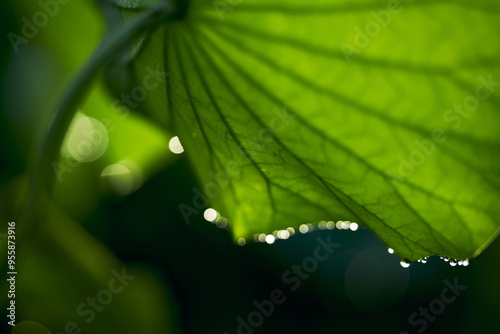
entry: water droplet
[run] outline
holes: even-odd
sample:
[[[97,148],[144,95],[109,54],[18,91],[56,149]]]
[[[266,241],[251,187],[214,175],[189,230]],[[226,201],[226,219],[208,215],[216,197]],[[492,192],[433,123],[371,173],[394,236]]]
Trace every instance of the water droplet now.
[[[325,221],[321,221],[320,223],[319,221],[318,227],[319,229],[324,230],[326,227],[326,223]]]
[[[172,138],[171,139],[169,142],[169,149],[175,154],[180,154],[184,152],[184,149],[178,137],[176,136]]]
[[[290,227],[288,227],[287,230],[290,234],[290,236],[291,236],[295,234],[295,232],[294,228]]]
[[[406,268],[410,267],[410,264],[403,261],[400,262],[401,267]]]
[[[468,266],[469,264],[469,260],[467,259],[463,261],[463,266]]]
[[[451,260],[449,264],[452,266],[456,266],[458,264],[456,262],[452,261]]]
[[[349,227],[351,231],[356,231],[358,228],[358,224],[354,222],[350,224]]]
[[[246,240],[243,238],[239,238],[237,242],[239,246],[244,246],[246,244]]]
[[[260,242],[265,242],[266,240],[266,234],[262,233],[263,234],[260,234],[258,238]]]
[[[305,224],[303,224],[299,226],[299,231],[303,234],[307,233],[309,231],[309,227]]]
[[[392,248],[388,248],[388,253],[393,254],[394,254],[394,250]]]
[[[326,228],[330,230],[333,230],[335,227],[335,223],[332,221],[328,221],[326,224]]]
[[[282,231],[278,231],[277,236],[280,239],[288,239],[290,235],[290,234],[288,230],[280,230]]]
[[[268,235],[265,237],[265,241],[269,244],[273,244],[275,241],[275,237],[272,235]]]
[[[204,217],[207,221],[212,222],[216,221],[219,217],[219,213],[215,210],[212,208],[208,208],[210,209],[206,209],[204,213]]]

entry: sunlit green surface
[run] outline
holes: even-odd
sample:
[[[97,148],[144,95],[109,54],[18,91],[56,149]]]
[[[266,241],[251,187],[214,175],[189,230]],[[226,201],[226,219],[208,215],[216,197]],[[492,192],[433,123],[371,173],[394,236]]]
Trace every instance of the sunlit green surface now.
[[[224,12],[214,10],[213,2],[191,1],[186,19],[159,27],[135,62],[140,77],[143,66],[162,60],[168,76],[167,104],[153,103],[151,115],[163,123],[171,117],[170,126],[179,137],[199,177],[201,190],[216,210],[229,219],[236,239],[311,222],[344,220],[355,221],[367,226],[402,257],[411,260],[434,254],[456,258],[476,256],[497,233],[499,225],[500,143],[498,112],[500,72],[496,59],[500,52],[496,3],[489,1],[453,4],[416,1],[410,3],[322,1],[307,4],[302,1],[245,1]],[[230,175],[231,183],[220,182],[218,189],[209,185],[221,170]],[[369,29],[362,38],[358,29]],[[462,105],[461,110],[454,111],[454,104]],[[187,216],[196,211],[184,208]]]

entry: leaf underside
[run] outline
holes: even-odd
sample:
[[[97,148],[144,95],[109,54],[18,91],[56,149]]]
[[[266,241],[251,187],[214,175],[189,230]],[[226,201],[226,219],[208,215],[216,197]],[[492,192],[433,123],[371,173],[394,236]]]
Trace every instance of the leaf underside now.
[[[246,0],[224,12],[216,9],[212,1],[190,1],[187,15],[183,20],[165,23],[150,34],[147,44],[134,60],[135,77],[139,80],[146,75],[145,67],[159,64],[162,70],[169,73],[165,88],[150,94],[148,114],[162,124],[168,124],[178,134],[200,182],[200,191],[210,198],[210,205],[228,219],[235,238],[246,237],[312,222],[345,220],[357,222],[369,228],[402,257],[411,261],[433,254],[461,259],[476,256],[497,234],[500,223],[500,144],[499,85],[484,86],[478,91],[488,98],[474,100],[479,86],[486,81],[500,82],[500,22],[497,18],[500,5],[493,1],[460,2],[426,1],[401,2],[398,13],[390,12],[387,1],[292,1]],[[356,44],[357,29],[371,29],[367,45]],[[379,32],[368,22],[377,22],[375,13],[390,13],[390,18],[378,24]],[[355,52],[346,57],[345,45],[356,48]],[[218,191],[214,190],[214,179],[218,178]],[[462,105],[462,112],[457,112],[455,105]],[[224,175],[230,175],[230,182],[226,184]]]

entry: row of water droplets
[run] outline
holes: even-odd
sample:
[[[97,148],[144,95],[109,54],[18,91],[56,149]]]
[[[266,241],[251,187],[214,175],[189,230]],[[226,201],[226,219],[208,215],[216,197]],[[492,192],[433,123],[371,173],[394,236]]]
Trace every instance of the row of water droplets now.
[[[452,266],[467,266],[469,265],[469,261],[468,259],[462,260],[453,259],[446,257],[440,257],[440,259],[444,260],[444,261],[449,263],[451,267]]]
[[[299,232],[305,234],[316,229],[323,230],[332,230],[336,228],[340,230],[347,230],[356,231],[359,227],[357,223],[348,221],[339,221],[335,222],[331,221],[321,221],[316,226],[311,223],[299,225]],[[296,232],[294,228],[290,227],[283,230],[276,230],[269,234],[262,233],[258,234],[255,234],[253,239],[255,242],[259,242],[273,244],[276,239],[280,239],[285,240],[294,235]],[[222,216],[214,208],[207,208],[204,213],[204,218],[218,227],[223,229],[227,227],[228,223],[228,219]],[[175,154],[180,154],[184,152],[184,149],[178,137],[176,136],[169,141],[169,149]],[[247,243],[247,239],[243,238],[238,238],[238,245],[242,246]]]
[[[441,257],[439,258],[449,263],[452,266],[463,266],[465,267],[469,265],[469,261],[468,259],[462,260],[453,259],[446,257]],[[404,268],[408,268],[411,264],[403,260],[399,264]],[[417,260],[417,262],[425,264],[427,262],[428,258],[429,257],[424,257],[424,258]],[[394,250],[392,248],[388,248],[388,252],[391,254],[394,254]]]
[[[253,241],[258,242],[272,244],[278,239],[285,240],[297,233],[305,234],[313,231],[317,229],[322,230],[332,230],[334,229],[356,231],[359,227],[358,223],[347,221],[339,221],[335,222],[331,221],[321,221],[316,225],[309,223],[300,225],[297,232],[292,226],[282,230],[275,230],[270,234],[262,233],[258,233],[253,236]],[[227,226],[228,220],[220,215],[214,208],[205,209],[204,216],[205,219],[220,228],[224,228]],[[238,239],[237,243],[241,246],[245,245],[247,242],[252,240],[252,238],[242,238],[244,237]]]
[[[305,234],[316,229],[323,230],[332,230],[336,228],[340,230],[347,230],[356,231],[359,227],[357,223],[348,221],[339,221],[335,222],[331,221],[321,221],[316,226],[311,223],[299,225],[299,232]],[[280,239],[285,240],[294,235],[296,232],[294,228],[290,227],[283,230],[276,230],[269,234],[262,233],[258,234],[255,234],[253,240],[257,242],[272,244],[274,243],[276,239]],[[228,223],[228,219],[222,216],[214,208],[209,208],[204,211],[204,219],[223,229],[227,227]],[[169,141],[169,149],[175,154],[180,154],[184,152],[184,149],[178,137],[176,136]],[[243,238],[238,238],[238,245],[242,246],[247,243],[247,239]]]

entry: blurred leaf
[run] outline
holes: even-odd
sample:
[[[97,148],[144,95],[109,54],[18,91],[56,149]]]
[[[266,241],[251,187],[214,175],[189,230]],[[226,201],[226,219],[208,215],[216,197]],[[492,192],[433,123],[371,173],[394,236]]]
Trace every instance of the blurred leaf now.
[[[116,187],[116,177],[107,177],[104,183],[100,184],[101,172],[109,165],[120,164],[124,161],[132,164],[136,168],[134,184],[126,187],[128,191],[121,194],[127,194],[135,190],[153,174],[173,161],[176,157],[168,150],[168,132],[162,131],[139,115],[130,113],[129,107],[131,91],[124,92],[124,97],[113,99],[102,84],[102,76],[99,75],[95,83],[88,87],[89,93],[85,99],[81,95],[86,85],[81,85],[74,89],[81,98],[78,110],[104,125],[94,137],[85,135],[76,146],[84,146],[99,137],[109,138],[109,143],[103,143],[104,156],[95,163],[81,163],[66,154],[58,157],[59,143],[47,144],[52,160],[43,164],[43,168],[55,176],[58,182],[54,191],[55,200],[76,218],[83,219],[93,212],[101,196],[101,186],[111,184],[111,190]],[[9,98],[12,102],[10,115],[11,121],[23,127],[23,131],[16,131],[28,147],[23,147],[23,152],[29,152],[34,143],[41,143],[54,120],[56,105],[50,100],[56,100],[78,70],[96,47],[103,31],[103,22],[96,2],[87,1],[62,4],[55,4],[58,16],[51,17],[50,24],[40,28],[27,45],[21,45],[19,54],[12,57],[11,74],[7,79],[15,83],[9,85]],[[40,4],[33,2],[13,2],[12,4],[19,17],[30,17],[40,10]],[[50,133],[52,139],[61,137],[61,130],[66,122],[72,118],[72,109],[58,130],[55,126]],[[115,29],[110,37],[117,36],[116,32],[123,29]],[[116,43],[111,37],[108,44]],[[25,94],[28,98],[19,98]],[[35,140],[31,137],[36,133]]]
[[[90,87],[89,98],[83,99],[84,85],[75,85],[74,93],[82,98],[79,108],[106,124],[110,142],[105,155],[93,165],[72,161],[70,177],[57,184],[53,201],[41,190],[36,194],[32,214],[36,218],[33,225],[22,219],[29,197],[28,178],[26,174],[19,174],[0,186],[0,216],[2,221],[18,221],[18,271],[34,274],[19,276],[17,284],[24,287],[15,293],[18,303],[18,319],[35,320],[51,329],[54,333],[69,332],[74,320],[84,333],[136,333],[144,331],[156,333],[175,333],[177,327],[171,306],[172,299],[168,290],[169,282],[160,282],[152,269],[135,264],[126,266],[126,273],[136,277],[121,292],[114,294],[112,302],[101,311],[94,312],[96,317],[87,323],[89,305],[79,312],[78,307],[90,297],[96,298],[101,291],[108,289],[115,272],[121,272],[124,267],[107,249],[60,208],[60,203],[68,207],[68,199],[77,198],[77,205],[86,210],[86,215],[92,214],[100,195],[99,186],[102,171],[107,165],[130,159],[140,165],[142,181],[172,159],[172,154],[166,156],[168,138],[153,125],[136,115],[132,115],[121,105],[112,100],[102,85],[97,84]],[[29,112],[28,120],[37,127],[27,129],[30,147],[24,149],[25,153],[41,140],[31,140],[31,133],[45,135],[51,122],[50,117],[56,108],[49,102],[62,91],[75,72],[94,49],[100,35],[102,21],[92,1],[76,1],[60,7],[59,14],[51,18],[50,24],[40,30],[27,46],[21,45],[20,55],[13,55],[14,67],[6,82],[26,82],[22,85],[10,84],[25,89],[12,96],[20,106]],[[14,3],[18,17],[30,17],[40,11],[38,2]],[[59,145],[48,145],[54,152],[54,161],[65,162],[64,157],[58,158]],[[44,56],[57,66],[56,71],[39,60]],[[97,62],[86,78],[86,84],[103,62]],[[41,83],[27,85],[38,75]],[[29,100],[29,104],[19,103],[19,99]],[[43,165],[46,170],[52,167],[51,163]],[[20,120],[20,126],[27,126],[25,120]],[[31,323],[23,326],[30,330]],[[110,44],[117,42],[111,38]]]
[[[160,92],[148,99],[150,116],[162,124],[168,124],[179,137],[200,179],[200,189],[213,207],[230,220],[235,238],[248,237],[306,223],[327,220],[357,221],[367,226],[402,257],[412,261],[433,254],[465,259],[479,254],[498,233],[500,222],[500,171],[499,167],[500,149],[498,80],[500,81],[498,3],[490,1],[446,3],[422,1],[401,4],[383,1],[316,1],[312,2],[265,0],[227,1],[195,1],[190,1],[186,17],[174,22],[168,22],[150,34],[148,43],[134,61],[135,77],[144,77],[144,67],[163,63],[162,71],[168,72],[166,93]],[[194,201],[180,206],[186,216],[202,212],[193,193]],[[460,105],[461,110],[453,111],[454,105]]]
[[[160,282],[152,274],[150,268],[141,268],[136,265],[125,265],[119,262],[104,246],[45,197],[44,203],[39,202],[38,212],[46,212],[37,232],[32,231],[29,236],[17,243],[18,249],[16,258],[18,274],[16,284],[23,288],[16,291],[16,303],[19,318],[34,320],[48,327],[55,333],[68,332],[68,328],[81,328],[83,333],[138,333],[142,332],[161,333],[177,333],[176,317],[172,311],[173,305],[167,282]],[[125,276],[131,276],[121,280],[117,278]],[[29,275],[22,275],[22,273],[37,273]],[[91,298],[97,306],[91,304]]]

